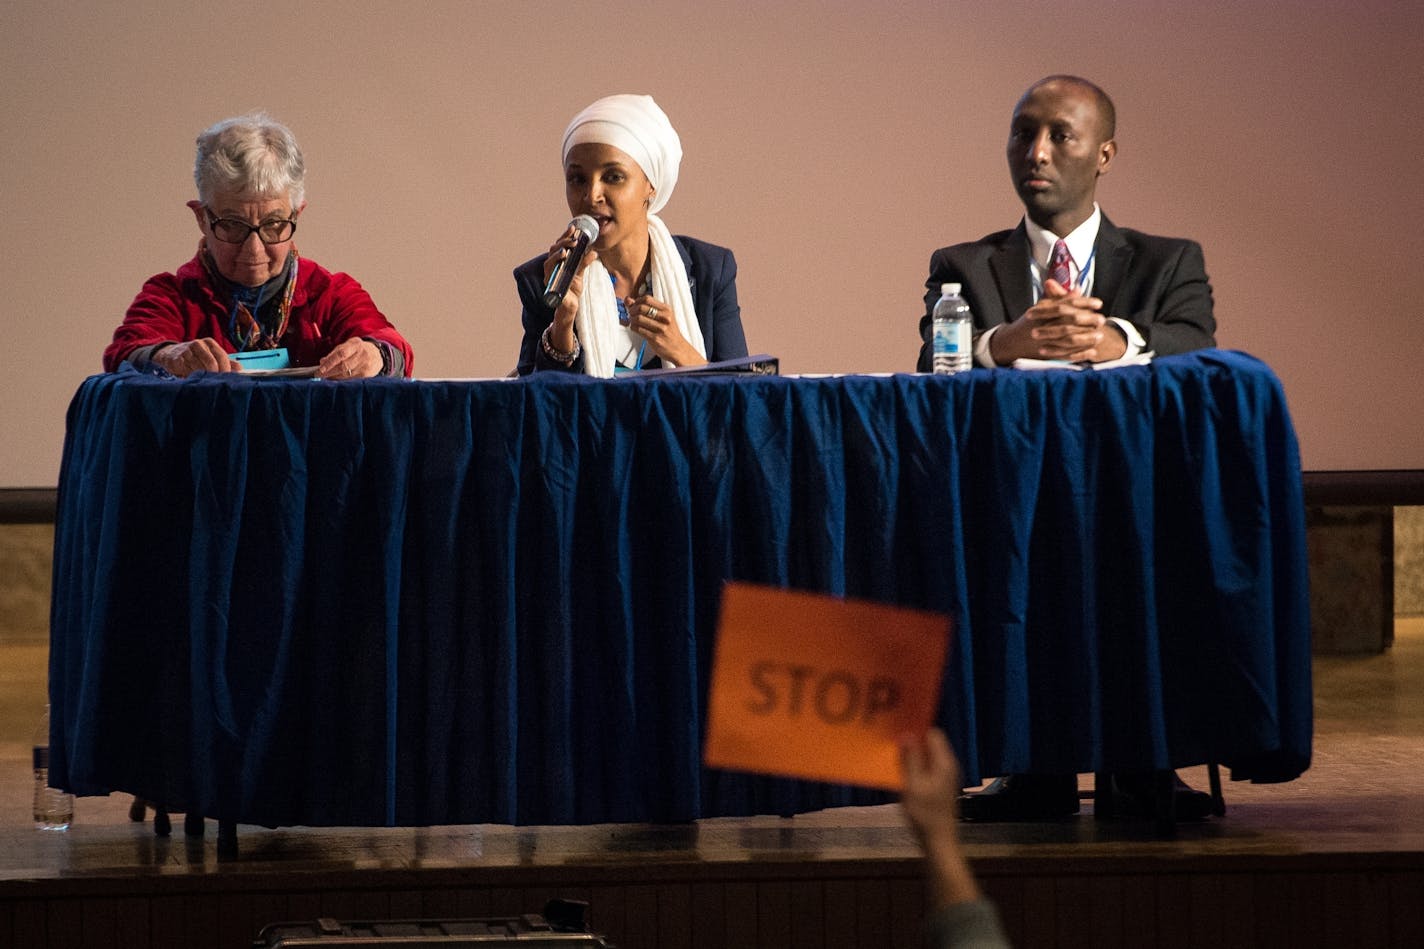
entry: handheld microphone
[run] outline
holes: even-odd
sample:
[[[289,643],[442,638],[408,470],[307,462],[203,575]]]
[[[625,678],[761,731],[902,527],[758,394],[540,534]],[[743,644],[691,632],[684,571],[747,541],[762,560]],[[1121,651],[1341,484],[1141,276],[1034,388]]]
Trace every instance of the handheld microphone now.
[[[566,294],[588,248],[598,238],[599,228],[597,222],[589,215],[579,215],[570,222],[576,230],[576,237],[574,245],[552,271],[543,293],[543,303],[551,309],[557,309]]]

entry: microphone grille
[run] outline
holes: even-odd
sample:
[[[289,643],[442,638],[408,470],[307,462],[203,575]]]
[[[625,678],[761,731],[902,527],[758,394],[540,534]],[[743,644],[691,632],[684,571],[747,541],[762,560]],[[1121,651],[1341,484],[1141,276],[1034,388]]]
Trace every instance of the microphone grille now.
[[[597,239],[599,232],[599,227],[597,221],[590,216],[586,215],[578,215],[571,221],[571,225],[586,235],[590,243]]]

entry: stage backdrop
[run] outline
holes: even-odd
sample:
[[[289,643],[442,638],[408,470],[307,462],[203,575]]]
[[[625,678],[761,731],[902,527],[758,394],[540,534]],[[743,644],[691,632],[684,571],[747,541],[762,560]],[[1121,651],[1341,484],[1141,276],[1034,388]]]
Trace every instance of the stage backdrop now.
[[[419,377],[501,376],[513,367],[521,334],[511,268],[546,248],[567,222],[557,148],[568,118],[598,95],[626,91],[653,93],[679,129],[687,152],[677,190],[664,214],[672,229],[733,247],[751,349],[780,355],[784,372],[912,370],[921,296],[932,249],[1016,224],[1020,214],[1003,158],[1009,112],[1025,85],[1048,72],[1077,72],[1101,82],[1118,101],[1120,154],[1098,197],[1118,224],[1200,239],[1216,293],[1221,345],[1261,356],[1284,380],[1308,469],[1424,468],[1418,246],[1424,125],[1415,114],[1424,86],[1424,9],[1416,2],[1130,2],[698,2],[633,0],[612,6],[434,1],[194,4],[171,0],[104,0],[72,5],[10,0],[0,14],[0,167],[4,167],[0,230],[0,487],[53,485],[57,478],[65,408],[144,279],[190,259],[199,237],[189,210],[193,137],[210,122],[259,107],[293,126],[307,154],[309,203],[296,241],[304,255],[357,277],[414,345]]]

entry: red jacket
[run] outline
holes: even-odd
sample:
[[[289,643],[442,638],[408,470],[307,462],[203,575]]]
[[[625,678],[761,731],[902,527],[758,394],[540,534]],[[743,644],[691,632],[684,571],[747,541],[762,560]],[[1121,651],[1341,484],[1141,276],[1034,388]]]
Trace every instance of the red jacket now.
[[[339,343],[351,338],[371,338],[389,343],[404,354],[404,373],[410,376],[414,357],[411,347],[379,311],[361,284],[347,274],[330,272],[308,259],[299,257],[299,266],[287,333],[280,342],[287,348],[293,366],[314,366]],[[163,342],[184,342],[211,336],[230,353],[236,351],[226,334],[227,308],[217,297],[201,261],[196,256],[173,274],[159,274],[147,280],[124,317],[103,357],[104,369],[113,372],[135,348]]]

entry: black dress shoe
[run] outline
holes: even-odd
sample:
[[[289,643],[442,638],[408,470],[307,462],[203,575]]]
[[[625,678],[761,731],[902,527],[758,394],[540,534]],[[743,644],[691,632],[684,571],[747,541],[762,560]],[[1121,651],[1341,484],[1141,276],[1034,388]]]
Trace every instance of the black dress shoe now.
[[[1118,772],[1106,775],[1108,799],[1099,801],[1095,809],[1095,816],[1140,819],[1160,818],[1182,822],[1195,822],[1204,820],[1217,810],[1211,795],[1191,788],[1172,771],[1149,772]],[[1169,792],[1171,796],[1170,803],[1165,797]]]
[[[959,812],[962,819],[977,821],[1018,821],[1060,819],[1078,813],[1079,805],[1076,775],[1011,774],[996,779],[985,790],[961,795],[958,799]]]

